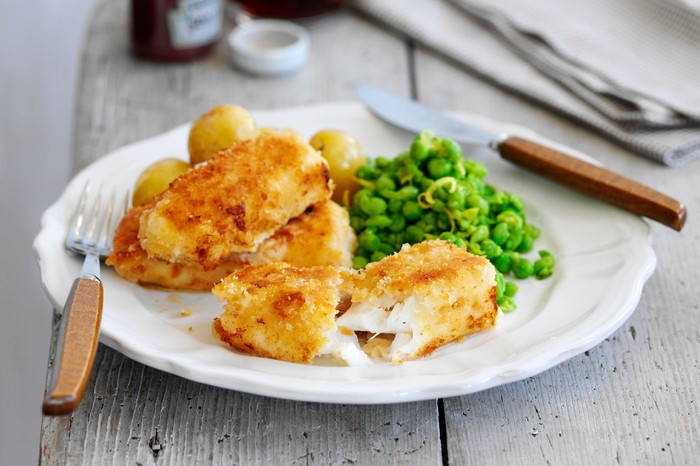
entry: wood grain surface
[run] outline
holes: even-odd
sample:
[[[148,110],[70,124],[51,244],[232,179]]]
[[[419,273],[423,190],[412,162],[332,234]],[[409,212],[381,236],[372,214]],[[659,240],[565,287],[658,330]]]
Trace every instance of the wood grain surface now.
[[[700,208],[700,163],[675,171],[647,161],[558,116],[483,82],[444,58],[423,50],[347,10],[309,23],[313,46],[310,62],[299,74],[284,78],[260,79],[234,72],[226,66],[224,45],[203,62],[165,66],[136,61],[127,53],[125,2],[104,2],[97,8],[85,41],[75,134],[75,170],[118,147],[156,134],[193,119],[214,105],[231,101],[252,108],[270,108],[332,100],[352,100],[354,85],[369,82],[448,110],[474,111],[499,120],[528,126],[541,135],[594,156],[609,167],[686,203],[691,215],[681,234],[657,224],[652,225],[653,242],[658,258],[657,269],[646,285],[637,312],[617,332],[589,351],[535,377],[467,396],[405,404],[369,406],[332,405],[279,400],[205,386],[142,365],[101,344],[84,401],[72,417],[44,417],[40,455],[41,464],[410,464],[421,465],[444,464],[694,464],[700,452],[700,385],[700,320],[697,285],[700,281],[698,223],[692,212]],[[522,171],[535,182],[552,183]],[[496,158],[493,163],[520,169]]]
[[[568,155],[557,150],[517,136],[510,136],[497,146],[501,156],[506,160],[555,182],[638,215],[651,219],[679,231],[683,228],[687,215],[686,207],[678,201],[622,175]]]
[[[66,317],[62,322],[62,326],[59,330],[55,353],[56,369],[53,375],[53,381],[44,400],[42,410],[45,415],[64,415],[72,413],[77,407],[81,400],[88,383],[97,349],[103,302],[103,287],[100,280],[93,276],[82,276],[75,279],[63,311]]]

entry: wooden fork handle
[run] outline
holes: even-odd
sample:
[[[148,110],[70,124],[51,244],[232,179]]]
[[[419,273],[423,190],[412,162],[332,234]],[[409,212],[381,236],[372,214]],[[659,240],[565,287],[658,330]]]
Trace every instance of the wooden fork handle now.
[[[687,215],[685,206],[678,201],[626,177],[544,146],[518,137],[510,137],[498,145],[498,150],[504,159],[568,187],[641,216],[654,220],[679,231],[683,228]]]
[[[62,415],[72,413],[77,407],[86,389],[97,349],[100,323],[103,303],[103,287],[101,281],[93,276],[81,276],[74,281],[62,315],[61,327],[57,344],[53,382],[43,403],[43,414],[48,415]]]

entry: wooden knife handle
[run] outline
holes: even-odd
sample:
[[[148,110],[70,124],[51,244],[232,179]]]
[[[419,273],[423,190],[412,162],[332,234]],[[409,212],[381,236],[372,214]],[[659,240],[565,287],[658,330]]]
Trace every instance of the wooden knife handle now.
[[[680,202],[635,181],[595,165],[591,164],[558,151],[518,137],[509,137],[497,146],[502,158],[558,183],[631,212],[648,218],[680,231],[685,223],[687,214],[685,206]]]
[[[72,413],[77,407],[86,389],[96,354],[103,301],[103,286],[98,278],[91,276],[83,276],[77,278],[74,282],[63,312],[60,332],[57,344],[53,383],[43,403],[43,414],[48,415],[62,415]]]

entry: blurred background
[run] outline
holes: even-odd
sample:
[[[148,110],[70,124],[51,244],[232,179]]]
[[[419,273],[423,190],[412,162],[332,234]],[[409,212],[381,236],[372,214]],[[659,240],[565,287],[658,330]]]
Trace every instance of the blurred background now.
[[[68,2],[56,0],[38,0],[31,2],[16,0],[3,0],[0,6],[0,113],[2,120],[0,127],[0,176],[1,228],[0,255],[2,259],[0,287],[3,304],[0,328],[0,465],[37,464],[42,400],[44,390],[51,321],[51,307],[41,288],[38,267],[34,259],[31,244],[39,228],[41,214],[59,195],[66,183],[70,172],[69,155],[72,145],[73,104],[77,83],[77,72],[83,29],[95,0],[75,0]]]

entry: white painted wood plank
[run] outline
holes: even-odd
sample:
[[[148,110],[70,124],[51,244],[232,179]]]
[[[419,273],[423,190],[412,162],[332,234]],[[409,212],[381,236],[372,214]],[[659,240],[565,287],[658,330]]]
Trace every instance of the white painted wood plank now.
[[[139,364],[106,347],[101,345],[92,380],[82,404],[69,423],[61,420],[45,423],[45,437],[52,434],[50,452],[42,451],[44,464],[56,464],[64,457],[69,464],[169,464],[180,465],[203,464],[364,464],[411,461],[420,464],[435,463],[440,457],[440,447],[437,438],[437,410],[434,402],[379,406],[335,405],[289,401],[239,393],[189,381]]]
[[[450,464],[695,464],[700,450],[697,440],[700,434],[700,355],[700,317],[697,285],[700,281],[700,249],[697,244],[700,221],[694,213],[700,210],[700,163],[674,170],[661,166],[629,152],[572,123],[516,97],[507,94],[468,74],[432,53],[420,50],[416,58],[417,94],[422,101],[443,109],[475,112],[502,121],[530,127],[542,135],[587,153],[614,169],[684,201],[690,213],[685,229],[679,233],[656,224],[652,225],[653,244],[658,258],[657,270],[645,286],[640,304],[631,319],[609,338],[588,352],[533,378],[473,395],[444,400],[446,435]]]

